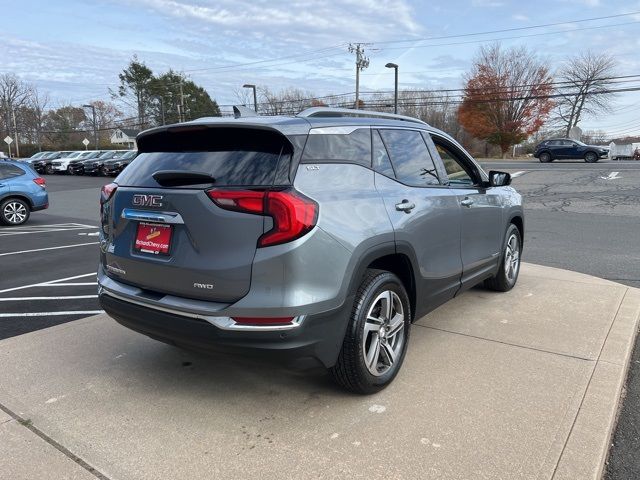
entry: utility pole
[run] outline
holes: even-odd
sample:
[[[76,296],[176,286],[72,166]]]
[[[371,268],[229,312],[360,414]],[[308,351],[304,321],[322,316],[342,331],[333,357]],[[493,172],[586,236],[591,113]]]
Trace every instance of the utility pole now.
[[[14,128],[15,135],[16,149],[16,157],[20,159],[19,140],[15,113],[15,109],[12,108],[12,112]]]
[[[185,121],[184,114],[185,110],[184,103],[183,82],[181,77],[179,85],[180,89],[180,102],[179,115],[179,119],[180,123]]]
[[[97,132],[96,115],[96,110],[94,105],[86,104],[82,107],[89,108],[92,110],[92,119],[94,135],[94,139],[95,149],[98,150],[98,136]]]
[[[360,71],[368,67],[369,65],[369,58],[364,55],[364,46],[368,44],[356,43],[358,44],[349,44],[348,51],[356,54],[356,88],[354,108],[358,109],[359,105],[359,85]]]

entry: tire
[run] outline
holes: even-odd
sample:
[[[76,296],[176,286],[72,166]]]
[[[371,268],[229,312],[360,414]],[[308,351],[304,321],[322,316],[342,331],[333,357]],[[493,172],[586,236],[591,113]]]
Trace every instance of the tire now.
[[[400,369],[404,359],[408,343],[411,323],[410,302],[404,286],[397,276],[389,272],[378,270],[367,270],[358,290],[343,343],[336,365],[329,369],[330,374],[339,385],[352,392],[362,394],[370,394],[380,391],[391,383]],[[385,307],[391,305],[390,310]]]
[[[45,174],[51,175],[54,173],[53,166],[50,164],[46,164],[44,170]]]
[[[594,152],[587,152],[584,157],[585,162],[590,163],[594,163],[598,162],[599,158],[597,154]]]
[[[550,153],[544,152],[539,156],[539,161],[542,163],[550,163],[552,160]]]
[[[485,281],[485,286],[489,289],[502,292],[506,292],[512,289],[515,285],[517,281],[520,269],[522,245],[522,241],[519,229],[514,224],[510,224],[507,229],[503,246],[499,270],[495,276]],[[507,271],[507,263],[512,267]],[[512,254],[515,245],[515,256]]]
[[[0,224],[11,226],[15,226],[23,224],[29,219],[30,213],[30,207],[26,201],[16,198],[9,198],[0,203]]]

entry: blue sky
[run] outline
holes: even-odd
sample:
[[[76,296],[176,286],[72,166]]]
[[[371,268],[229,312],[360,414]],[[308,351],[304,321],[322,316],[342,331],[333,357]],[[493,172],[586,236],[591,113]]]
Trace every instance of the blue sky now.
[[[135,53],[157,73],[171,68],[184,71],[222,104],[238,103],[236,92],[243,83],[254,83],[277,90],[293,86],[319,95],[354,91],[353,57],[344,46],[350,42],[366,42],[371,64],[362,77],[362,90],[393,88],[393,72],[383,66],[388,62],[399,63],[401,88],[458,88],[480,44],[499,39],[506,46],[525,45],[537,53],[553,72],[567,56],[586,49],[609,52],[617,57],[619,75],[640,74],[640,15],[506,33],[439,39],[456,35],[584,19],[640,11],[640,1],[566,0],[511,1],[507,0],[433,1],[383,0],[97,0],[89,2],[74,0],[34,1],[0,0],[4,18],[0,32],[0,71],[15,73],[50,93],[54,104],[85,102],[108,97],[108,88],[117,87],[117,75]],[[601,128],[615,132],[640,126],[640,93],[621,94],[614,104],[614,114],[585,121],[583,129]],[[244,66],[238,64],[282,58],[281,60]]]

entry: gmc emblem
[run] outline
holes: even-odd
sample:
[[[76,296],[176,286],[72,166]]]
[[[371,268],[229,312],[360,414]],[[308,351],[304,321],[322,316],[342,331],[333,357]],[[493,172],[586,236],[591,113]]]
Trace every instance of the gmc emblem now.
[[[162,207],[162,202],[163,196],[161,195],[134,194],[132,202],[134,206],[141,206]]]

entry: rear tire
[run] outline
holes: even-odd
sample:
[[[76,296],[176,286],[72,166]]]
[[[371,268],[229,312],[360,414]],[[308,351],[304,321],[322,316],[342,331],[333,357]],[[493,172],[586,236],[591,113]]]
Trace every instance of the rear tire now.
[[[552,160],[551,156],[549,153],[545,152],[541,154],[540,153],[539,160],[542,163],[550,163]]]
[[[406,353],[411,323],[411,315],[409,299],[404,286],[397,276],[389,272],[378,270],[367,270],[358,290],[341,350],[336,365],[329,369],[330,374],[337,383],[344,388],[355,393],[368,394],[380,391],[391,383],[400,369]]]
[[[485,286],[490,289],[502,292],[506,292],[512,289],[515,285],[517,281],[520,269],[522,245],[521,235],[519,230],[514,224],[510,224],[505,235],[499,270],[495,276],[485,281]]]
[[[597,154],[593,152],[587,152],[584,157],[585,162],[590,163],[594,163],[598,162],[599,158]]]
[[[24,201],[17,198],[10,198],[0,203],[0,224],[10,226],[15,226],[23,224],[29,219],[30,213],[30,206]]]
[[[54,172],[53,167],[51,164],[47,164],[44,169],[45,174],[52,175]]]

